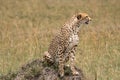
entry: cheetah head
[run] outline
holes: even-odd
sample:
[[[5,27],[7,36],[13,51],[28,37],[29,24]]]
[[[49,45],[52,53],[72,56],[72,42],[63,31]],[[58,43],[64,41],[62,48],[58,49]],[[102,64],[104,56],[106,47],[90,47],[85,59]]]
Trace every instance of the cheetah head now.
[[[82,23],[83,24],[90,24],[88,23],[92,20],[91,19],[88,15],[87,13],[78,13],[76,17],[77,17],[78,22]]]

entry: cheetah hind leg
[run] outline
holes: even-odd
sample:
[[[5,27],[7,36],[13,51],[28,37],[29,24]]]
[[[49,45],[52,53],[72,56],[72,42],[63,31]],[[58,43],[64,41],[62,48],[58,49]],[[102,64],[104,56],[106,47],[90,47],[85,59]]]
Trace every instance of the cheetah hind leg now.
[[[49,51],[46,51],[44,52],[43,61],[47,61],[48,62],[53,63],[53,61],[51,55],[47,52]]]

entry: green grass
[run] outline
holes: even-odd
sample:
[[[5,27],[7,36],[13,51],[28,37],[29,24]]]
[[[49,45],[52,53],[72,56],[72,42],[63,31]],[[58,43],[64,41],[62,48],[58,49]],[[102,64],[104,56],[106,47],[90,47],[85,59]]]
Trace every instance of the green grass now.
[[[120,4],[119,6],[120,1],[118,0],[82,0],[48,0],[0,0],[0,75],[5,74],[11,71],[15,71],[19,69],[19,67],[27,62],[27,61],[38,58],[42,58],[43,52],[47,50],[48,47],[50,42],[53,37],[64,23],[68,20],[69,20],[71,16],[77,12],[85,12],[89,14],[93,20],[89,25],[83,25],[80,31],[80,41],[79,46],[76,53],[77,57],[76,65],[77,65],[84,70],[85,74],[94,78],[95,72],[97,75],[98,80],[119,80],[120,78],[120,21]]]

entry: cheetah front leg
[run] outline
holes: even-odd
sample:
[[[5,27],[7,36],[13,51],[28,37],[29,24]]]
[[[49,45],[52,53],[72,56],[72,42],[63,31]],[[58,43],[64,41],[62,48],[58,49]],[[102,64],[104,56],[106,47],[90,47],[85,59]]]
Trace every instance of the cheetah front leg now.
[[[78,75],[79,73],[80,72],[76,71],[75,66],[75,51],[76,47],[74,47],[70,52],[70,67],[72,71],[73,75]]]

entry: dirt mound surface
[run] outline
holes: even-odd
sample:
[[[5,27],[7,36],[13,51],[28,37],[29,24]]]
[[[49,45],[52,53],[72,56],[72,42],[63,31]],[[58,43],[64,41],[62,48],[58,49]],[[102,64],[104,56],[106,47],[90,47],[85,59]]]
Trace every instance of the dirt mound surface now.
[[[29,62],[21,67],[20,70],[15,73],[11,73],[7,75],[1,77],[0,80],[2,79],[3,80],[86,80],[81,69],[76,68],[76,69],[79,73],[79,75],[72,75],[71,71],[72,72],[69,67],[65,66],[65,74],[63,78],[59,77],[58,70],[57,66],[55,64],[51,63],[45,62],[39,59],[35,59],[37,60],[34,60],[30,62]]]

